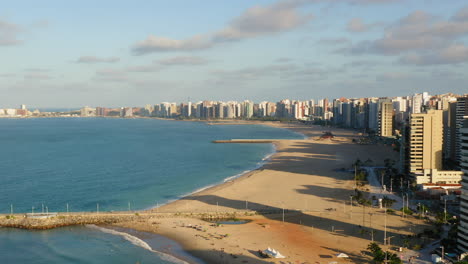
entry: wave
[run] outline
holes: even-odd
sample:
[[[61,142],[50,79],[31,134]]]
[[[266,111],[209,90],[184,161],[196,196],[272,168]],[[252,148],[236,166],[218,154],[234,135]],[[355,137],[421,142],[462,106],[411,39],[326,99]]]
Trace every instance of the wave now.
[[[123,237],[125,239],[134,245],[155,253],[163,260],[171,262],[177,264],[189,264],[189,263],[185,261],[168,254],[158,251],[152,249],[151,246],[141,239],[137,237],[131,235],[127,233],[101,227],[94,225],[86,225],[86,227],[99,230],[99,231],[110,234]]]

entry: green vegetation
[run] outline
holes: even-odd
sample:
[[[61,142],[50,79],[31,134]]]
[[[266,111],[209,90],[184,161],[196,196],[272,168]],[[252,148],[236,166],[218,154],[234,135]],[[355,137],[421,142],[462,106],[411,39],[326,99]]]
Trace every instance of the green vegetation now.
[[[392,206],[396,201],[396,200],[388,198],[387,196],[384,196],[382,200],[382,205],[387,208],[389,207],[393,207]]]
[[[399,257],[397,256],[399,255],[389,252],[385,252],[375,243],[370,243],[367,248],[371,253],[372,256],[375,263],[384,263],[399,264],[403,263]]]
[[[408,215],[412,215],[413,213],[413,212],[410,208],[406,207],[404,207],[399,210],[401,211],[405,214]]]
[[[355,200],[360,204],[365,205],[369,205],[369,207],[372,203],[371,200],[369,200],[365,199],[363,193],[360,191],[356,189],[355,191],[355,195],[351,197],[353,197],[354,201]]]
[[[5,218],[8,219],[15,219],[15,216],[13,215],[6,215]]]

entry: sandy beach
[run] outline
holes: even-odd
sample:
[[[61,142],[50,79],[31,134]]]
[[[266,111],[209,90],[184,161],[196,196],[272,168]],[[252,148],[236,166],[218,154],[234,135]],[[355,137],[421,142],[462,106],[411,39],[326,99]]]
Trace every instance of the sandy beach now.
[[[292,123],[271,122],[262,124],[289,129],[304,134],[308,138],[301,140],[280,140],[275,143],[277,151],[263,167],[248,173],[239,178],[194,194],[151,211],[176,213],[205,212],[236,212],[236,218],[253,220],[247,224],[217,226],[202,220],[185,216],[180,216],[119,223],[118,226],[157,233],[178,241],[186,251],[202,259],[207,263],[329,263],[334,261],[338,263],[369,263],[371,258],[364,253],[373,236],[368,230],[375,230],[373,239],[382,245],[384,238],[384,224],[387,223],[387,234],[392,245],[403,245],[403,235],[413,234],[426,226],[423,221],[412,218],[403,218],[399,215],[385,215],[382,209],[354,205],[350,207],[350,195],[354,194],[354,174],[340,169],[351,169],[354,161],[358,158],[363,161],[371,159],[376,166],[384,164],[384,159],[390,158],[398,161],[398,153],[393,151],[390,147],[381,145],[359,145],[352,142],[358,135],[353,131]],[[279,250],[287,259],[262,259],[256,251],[268,247]],[[335,139],[318,139],[326,131],[331,131],[335,135]],[[351,258],[336,258],[337,253],[347,253]],[[246,212],[259,212],[252,216],[245,216]],[[195,225],[200,226],[197,231]]]

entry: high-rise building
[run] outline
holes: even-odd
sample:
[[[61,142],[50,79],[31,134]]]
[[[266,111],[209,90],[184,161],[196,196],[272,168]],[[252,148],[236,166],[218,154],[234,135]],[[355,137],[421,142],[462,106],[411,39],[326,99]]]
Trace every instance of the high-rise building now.
[[[444,110],[444,143],[443,141],[444,147],[444,159],[449,160],[456,161],[456,131],[457,133],[456,124],[456,109],[457,103],[453,102],[448,105],[447,110]]]
[[[462,173],[463,171],[462,189],[460,205],[460,223],[458,227],[458,249],[462,252],[468,252],[468,119],[465,119],[463,128],[460,129],[461,149],[461,164],[460,162]]]
[[[416,184],[433,183],[458,184],[461,180],[462,172],[458,171],[442,171],[442,154],[443,132],[442,110],[428,110],[427,113],[417,114],[412,114],[410,122],[409,148],[409,171],[412,176],[416,178]]]
[[[409,169],[411,174],[416,177],[417,183],[424,183],[424,170],[429,170],[433,169],[442,170],[442,137],[443,133],[442,124],[442,110],[430,110],[426,113],[422,114],[412,114],[410,122],[410,154]]]
[[[379,136],[384,137],[389,137],[393,136],[393,105],[391,101],[383,101],[379,103],[379,109],[378,128]]]
[[[468,116],[468,96],[463,96],[465,97],[461,97],[457,98],[456,113],[456,127],[455,138],[456,136],[455,142],[456,146],[455,147],[455,154],[457,163],[461,163],[461,129],[463,125],[464,116]]]
[[[414,114],[421,113],[422,108],[423,104],[423,94],[416,94],[412,97],[411,104],[411,113]]]
[[[377,132],[378,128],[378,99],[376,98],[369,98],[368,101],[368,111],[367,109],[368,115],[368,129],[371,130],[375,132]]]

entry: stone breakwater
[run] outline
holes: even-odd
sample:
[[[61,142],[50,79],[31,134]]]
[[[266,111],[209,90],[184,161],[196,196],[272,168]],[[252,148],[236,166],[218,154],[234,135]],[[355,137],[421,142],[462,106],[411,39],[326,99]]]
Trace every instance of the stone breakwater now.
[[[142,212],[132,213],[112,213],[104,214],[88,213],[80,214],[76,213],[72,214],[59,214],[56,216],[44,219],[37,219],[18,214],[12,215],[0,215],[0,227],[18,228],[23,229],[38,230],[51,229],[59,227],[78,225],[86,225],[90,224],[101,225],[114,224],[122,222],[135,221],[143,221],[161,218],[175,218],[179,217],[184,218],[193,218],[210,221],[212,220],[238,218],[244,216],[251,216],[257,214],[255,211],[238,211],[236,212],[218,212],[196,213],[146,213]]]

